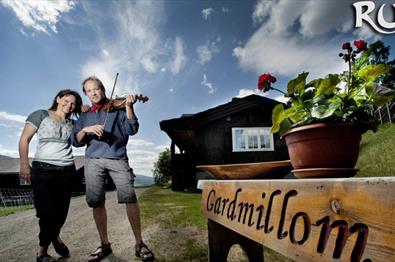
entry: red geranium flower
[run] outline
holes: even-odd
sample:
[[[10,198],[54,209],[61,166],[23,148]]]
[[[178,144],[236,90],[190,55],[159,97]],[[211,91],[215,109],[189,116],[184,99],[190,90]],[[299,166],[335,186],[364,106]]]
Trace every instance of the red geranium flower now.
[[[271,88],[271,84],[276,82],[276,78],[269,74],[269,73],[265,73],[261,75],[258,80],[258,88],[259,90],[263,90],[265,92],[269,91]]]
[[[345,42],[344,44],[343,42],[342,48],[343,50],[347,50],[351,49],[351,46],[349,42]]]
[[[358,52],[366,51],[367,49],[367,43],[365,41],[361,40],[357,40],[353,42],[355,43],[354,44],[356,47]]]

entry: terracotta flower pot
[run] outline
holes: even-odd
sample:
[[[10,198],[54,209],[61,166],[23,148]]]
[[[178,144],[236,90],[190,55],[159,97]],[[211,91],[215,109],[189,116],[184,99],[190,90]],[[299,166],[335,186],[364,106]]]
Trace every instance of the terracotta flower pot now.
[[[294,128],[283,135],[287,145],[291,163],[294,169],[294,175],[301,177],[346,177],[355,175],[356,171],[354,168],[358,158],[359,150],[359,146],[361,138],[361,131],[357,126],[349,123],[332,124],[324,123],[318,123]]]

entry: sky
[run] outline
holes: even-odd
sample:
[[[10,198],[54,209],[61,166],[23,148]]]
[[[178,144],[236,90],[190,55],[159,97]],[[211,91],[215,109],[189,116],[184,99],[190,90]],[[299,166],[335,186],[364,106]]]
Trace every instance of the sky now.
[[[109,97],[117,71],[119,76],[115,92],[117,96],[128,94],[142,94],[150,97],[149,103],[134,105],[140,124],[139,133],[132,137],[127,145],[130,162],[136,174],[152,176],[153,163],[157,160],[158,154],[170,145],[170,139],[159,127],[160,121],[179,117],[183,114],[197,113],[230,101],[234,97],[256,94],[283,101],[278,93],[262,94],[256,90],[257,79],[263,72],[269,72],[277,78],[274,87],[284,90],[288,81],[303,71],[310,72],[310,79],[345,70],[345,64],[338,56],[343,42],[363,39],[369,43],[379,40],[395,49],[395,35],[379,33],[364,21],[361,27],[355,27],[356,13],[352,4],[361,1],[349,0],[228,0],[187,0],[97,1],[51,0],[0,0],[0,154],[18,158],[18,141],[27,116],[35,110],[48,108],[59,89],[71,88],[80,92],[86,105],[90,101],[82,94],[81,83],[84,78],[94,75],[103,80]],[[368,15],[377,25],[377,14],[383,4],[384,18],[388,25],[394,27],[394,1],[375,0],[375,9]],[[37,141],[34,137],[30,145],[30,156],[34,155]],[[83,155],[83,148],[74,149],[74,155]]]

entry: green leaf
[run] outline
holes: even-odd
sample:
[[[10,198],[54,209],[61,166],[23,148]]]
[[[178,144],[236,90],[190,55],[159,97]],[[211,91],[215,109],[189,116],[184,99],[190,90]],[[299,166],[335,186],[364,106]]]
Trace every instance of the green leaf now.
[[[336,74],[329,74],[326,78],[322,79],[317,89],[316,97],[323,95],[327,95],[334,94],[337,85],[340,81],[339,76]]]
[[[312,111],[311,112],[312,117],[319,119],[322,119],[327,118],[333,115],[334,115],[335,111],[339,109],[342,104],[341,100],[340,99],[333,102],[332,102],[328,100],[322,100],[321,103],[320,103],[313,107]]]
[[[281,122],[286,118],[285,115],[284,108],[283,104],[278,104],[273,108],[272,113],[272,121],[273,125],[270,132],[275,133],[279,131]]]
[[[308,72],[304,72],[300,74],[296,77],[296,78],[288,82],[287,88],[288,94],[292,94],[296,93],[301,95],[302,94],[304,93],[306,83],[306,79],[308,74]]]
[[[388,72],[391,68],[392,67],[384,64],[379,64],[377,65],[368,65],[364,67],[358,71],[357,76],[363,79],[368,82],[374,81],[380,76]]]
[[[321,78],[319,78],[317,79],[312,80],[305,86],[310,87],[315,87],[317,90],[319,86],[323,79]]]
[[[291,120],[290,122],[288,119],[285,119],[282,123],[281,121],[280,127],[278,132],[280,136],[281,136],[287,132],[292,126]]]
[[[353,69],[358,70],[369,62],[369,52],[364,52],[357,60],[353,62],[353,66],[352,64]]]

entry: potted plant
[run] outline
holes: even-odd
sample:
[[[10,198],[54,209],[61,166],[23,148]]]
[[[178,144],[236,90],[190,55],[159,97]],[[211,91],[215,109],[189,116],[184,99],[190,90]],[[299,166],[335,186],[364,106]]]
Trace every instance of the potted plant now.
[[[286,140],[294,174],[299,177],[344,177],[356,175],[355,165],[358,157],[361,134],[369,130],[376,131],[379,122],[374,118],[374,110],[390,101],[394,95],[394,91],[381,85],[378,80],[380,76],[388,72],[392,67],[384,64],[373,65],[369,63],[369,51],[365,40],[354,41],[355,50],[348,41],[342,45],[343,52],[338,55],[348,64],[348,70],[340,74],[332,74],[307,82],[308,72],[303,72],[294,79],[288,82],[286,93],[271,86],[276,82],[276,78],[266,72],[258,78],[258,89],[264,92],[275,90],[281,92],[289,100],[286,105],[278,104],[272,111],[272,133],[278,132]]]

